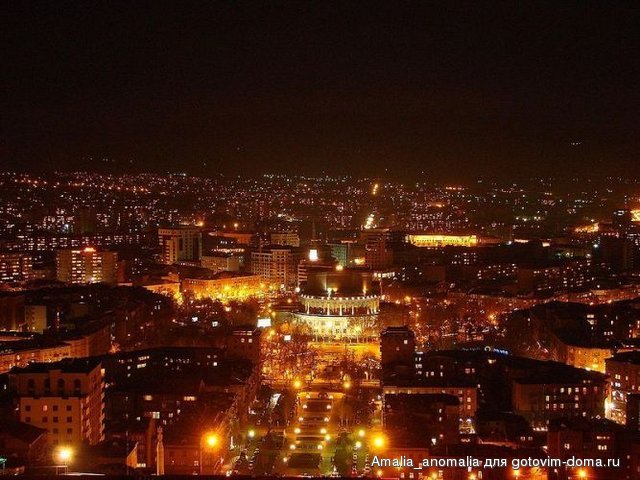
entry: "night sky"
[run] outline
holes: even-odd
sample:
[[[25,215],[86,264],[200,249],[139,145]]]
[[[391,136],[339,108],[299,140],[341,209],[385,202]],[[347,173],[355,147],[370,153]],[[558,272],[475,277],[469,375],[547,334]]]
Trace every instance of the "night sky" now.
[[[454,179],[485,175],[507,179],[529,174],[554,175],[577,173],[640,175],[640,5],[636,2],[516,2],[271,2],[261,0],[250,2],[2,2],[2,93],[0,143],[0,168],[47,170],[63,168],[172,171],[200,173],[327,172],[406,177],[424,171],[428,178]],[[110,165],[97,160],[105,157],[116,161]]]

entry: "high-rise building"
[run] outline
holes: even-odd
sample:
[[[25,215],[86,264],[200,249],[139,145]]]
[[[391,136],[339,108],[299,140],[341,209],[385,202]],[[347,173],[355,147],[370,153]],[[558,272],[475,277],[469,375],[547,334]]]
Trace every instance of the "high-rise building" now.
[[[100,361],[93,359],[77,359],[51,363],[33,363],[23,368],[15,367],[9,374],[11,385],[18,400],[18,411],[19,421],[48,430],[51,439],[54,444],[75,444],[83,442],[95,445],[104,439],[104,390],[105,386]]]
[[[185,227],[167,228],[162,228],[158,230],[158,237],[162,261],[167,264],[172,264],[182,261],[198,261],[202,255],[202,237],[201,230],[196,227],[183,226]]]
[[[83,249],[62,249],[57,251],[56,260],[57,279],[64,282],[77,284],[96,283],[102,283],[113,284],[117,283],[117,253],[110,251],[98,251],[90,246]]]
[[[0,282],[20,282],[30,280],[34,278],[33,267],[33,259],[32,255],[28,253],[12,252],[0,253]]]
[[[271,247],[252,252],[251,257],[251,270],[254,275],[258,275],[267,282],[288,288],[295,288],[297,285],[297,266],[301,257],[300,253],[291,247]]]

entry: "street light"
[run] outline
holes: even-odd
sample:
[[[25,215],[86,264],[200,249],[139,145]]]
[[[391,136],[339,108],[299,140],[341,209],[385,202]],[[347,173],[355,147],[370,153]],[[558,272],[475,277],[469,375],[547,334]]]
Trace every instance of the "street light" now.
[[[580,469],[578,472],[578,476],[580,479],[584,479],[587,478],[587,471],[584,469]]]
[[[62,446],[60,447],[59,447],[56,453],[58,459],[63,465],[67,466],[68,464],[71,460],[73,456],[73,451],[70,447]]]
[[[248,437],[252,439],[256,436],[255,430],[249,430],[248,433]]]
[[[217,435],[212,433],[211,434],[207,434],[206,439],[206,443],[209,447],[213,448],[217,445],[219,440]]]
[[[200,475],[203,471],[203,450],[205,446],[212,450],[217,448],[219,443],[219,438],[217,434],[213,432],[209,432],[204,435],[201,441],[199,452],[199,463]]]
[[[68,468],[68,465],[71,461],[73,457],[74,453],[73,448],[66,446],[61,446],[56,449],[55,454],[56,459],[64,466],[65,472]]]
[[[374,437],[373,442],[374,447],[379,448],[377,449],[383,448],[386,442],[386,441],[385,437],[381,434],[379,434]]]

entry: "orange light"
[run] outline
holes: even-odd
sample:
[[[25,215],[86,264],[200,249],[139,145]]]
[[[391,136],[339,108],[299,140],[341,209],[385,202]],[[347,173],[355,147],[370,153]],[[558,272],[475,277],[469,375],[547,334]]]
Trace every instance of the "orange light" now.
[[[212,448],[218,445],[219,439],[217,435],[212,433],[211,434],[207,434],[205,437],[205,441],[208,446]]]
[[[92,247],[85,247],[83,251],[86,253],[92,253],[96,252],[96,249]]]
[[[386,443],[385,438],[383,435],[377,435],[373,440],[373,444],[376,448],[380,448],[384,447],[385,443]]]

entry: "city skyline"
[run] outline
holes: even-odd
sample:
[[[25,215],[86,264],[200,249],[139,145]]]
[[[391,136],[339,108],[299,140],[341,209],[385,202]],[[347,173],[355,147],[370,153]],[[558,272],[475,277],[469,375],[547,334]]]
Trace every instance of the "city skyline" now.
[[[176,2],[4,2],[0,116],[0,477],[37,478],[64,475],[113,479],[254,478],[311,478],[405,480],[640,480],[640,138],[636,116],[640,106],[640,7],[626,2],[326,2],[210,1]]]

